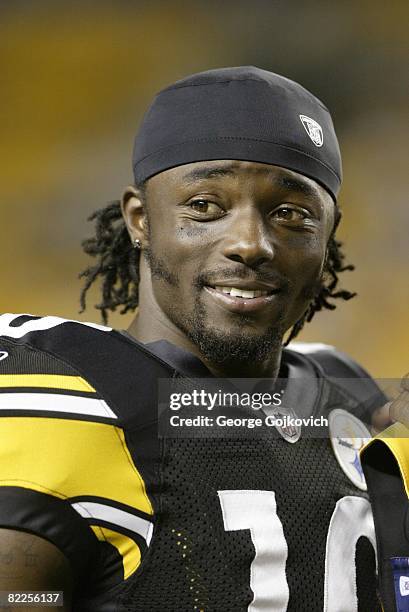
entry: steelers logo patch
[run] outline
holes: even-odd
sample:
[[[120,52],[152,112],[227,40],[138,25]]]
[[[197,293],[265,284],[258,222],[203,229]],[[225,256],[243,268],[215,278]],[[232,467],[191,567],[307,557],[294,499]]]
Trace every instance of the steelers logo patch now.
[[[372,437],[369,431],[363,422],[353,415],[342,409],[334,409],[329,416],[329,428],[331,443],[337,460],[340,466],[346,475],[352,482],[358,488],[365,491],[367,487],[359,456],[359,451]]]

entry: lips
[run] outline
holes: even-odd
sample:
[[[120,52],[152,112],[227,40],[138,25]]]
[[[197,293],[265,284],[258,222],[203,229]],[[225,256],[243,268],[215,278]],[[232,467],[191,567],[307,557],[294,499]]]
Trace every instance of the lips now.
[[[260,286],[251,286],[249,283],[246,287],[242,286],[229,286],[217,284],[213,286],[208,285],[204,286],[204,289],[218,306],[230,311],[238,313],[248,313],[260,311],[270,305],[275,299],[280,290],[276,288],[260,288]]]
[[[232,297],[238,297],[248,299],[252,299],[267,296],[271,291],[255,289],[243,289],[238,287],[220,286],[218,285],[213,287],[216,291],[221,292]]]

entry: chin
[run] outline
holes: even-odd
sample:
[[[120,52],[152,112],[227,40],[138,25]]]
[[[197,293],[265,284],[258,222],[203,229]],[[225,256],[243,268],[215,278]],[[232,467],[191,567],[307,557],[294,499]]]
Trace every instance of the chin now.
[[[229,363],[238,365],[252,362],[253,364],[265,362],[276,350],[281,349],[284,332],[286,328],[284,314],[284,309],[277,313],[273,321],[264,322],[258,321],[252,316],[241,314],[236,314],[217,325],[211,317],[201,301],[197,300],[193,312],[184,314],[184,318],[174,311],[168,314],[172,321],[198,348],[205,359],[215,364],[224,364]]]
[[[205,358],[214,363],[231,363],[244,364],[250,361],[253,363],[262,363],[266,361],[272,353],[281,348],[283,335],[281,327],[275,326],[263,331],[255,333],[254,329],[237,328],[231,329],[208,327],[197,327],[192,329],[189,334],[190,339],[196,344]]]

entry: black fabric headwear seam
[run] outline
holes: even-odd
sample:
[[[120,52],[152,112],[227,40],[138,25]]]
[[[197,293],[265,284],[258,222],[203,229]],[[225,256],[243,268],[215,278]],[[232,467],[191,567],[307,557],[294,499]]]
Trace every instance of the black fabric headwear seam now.
[[[269,83],[264,79],[259,79],[248,77],[244,77],[246,78],[228,79],[221,80],[215,81],[211,81],[204,83],[192,83],[177,85],[172,85],[160,91],[155,97],[156,98],[165,93],[170,92],[174,90],[191,87],[209,86],[222,83],[239,82],[251,81],[256,82],[262,83],[268,87],[269,87]],[[311,99],[315,102],[324,110],[329,114],[330,114],[328,109],[319,99],[314,96],[306,89],[300,85],[298,86],[305,91]],[[291,82],[290,80],[287,81]]]
[[[192,142],[216,142],[222,140],[235,140],[256,142],[260,142],[268,144],[272,144],[279,147],[302,154],[311,159],[312,159],[330,171],[338,180],[340,183],[341,179],[337,173],[329,166],[326,163],[303,150],[292,147],[275,142],[267,140],[235,136],[222,136],[224,137],[210,138],[190,139],[186,141],[177,142],[162,148],[158,149],[151,153],[137,160],[132,169],[135,171],[139,163],[163,151]]]

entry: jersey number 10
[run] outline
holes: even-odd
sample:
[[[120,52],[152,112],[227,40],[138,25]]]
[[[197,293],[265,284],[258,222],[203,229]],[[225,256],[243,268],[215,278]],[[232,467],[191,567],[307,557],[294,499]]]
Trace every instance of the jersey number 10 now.
[[[249,530],[255,550],[255,555],[250,567],[250,586],[254,595],[252,603],[248,607],[248,612],[286,612],[289,599],[289,591],[286,576],[286,564],[288,549],[282,523],[277,513],[275,493],[271,491],[247,490],[218,490],[225,531]],[[362,536],[366,536],[372,544],[376,553],[374,526],[370,504],[366,499],[354,496],[346,496],[338,500],[331,518],[326,545],[324,588],[324,605],[323,612],[355,612],[358,608],[356,589],[355,551],[357,540]]]

